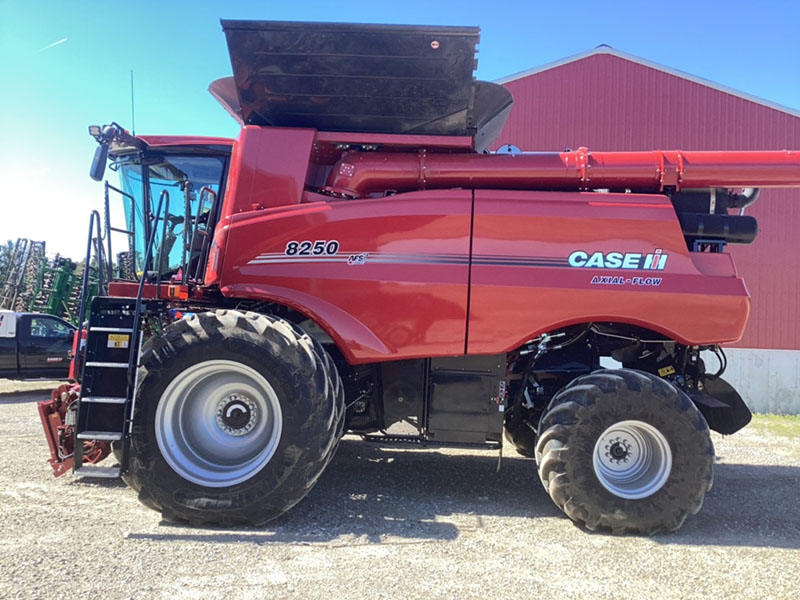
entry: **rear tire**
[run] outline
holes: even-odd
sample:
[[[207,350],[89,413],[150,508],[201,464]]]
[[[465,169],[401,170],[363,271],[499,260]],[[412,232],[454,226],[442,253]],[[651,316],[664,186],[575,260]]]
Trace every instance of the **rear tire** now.
[[[707,423],[686,394],[664,380],[643,371],[623,370],[601,370],[575,379],[554,397],[540,422],[537,449],[538,472],[543,485],[553,500],[570,518],[591,530],[606,529],[616,533],[634,533],[644,535],[677,530],[689,514],[694,514],[701,508],[705,493],[711,489],[714,451]]]
[[[169,326],[162,335],[149,340],[142,355],[128,474],[125,478],[144,504],[161,512],[165,520],[217,525],[262,524],[284,514],[310,491],[336,451],[344,421],[343,388],[335,367],[323,348],[297,327],[278,318],[247,312],[221,310],[190,316]]]

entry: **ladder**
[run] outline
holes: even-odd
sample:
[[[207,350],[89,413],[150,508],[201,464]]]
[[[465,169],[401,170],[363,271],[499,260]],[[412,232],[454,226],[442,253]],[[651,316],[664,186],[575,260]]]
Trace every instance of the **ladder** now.
[[[146,307],[141,301],[134,298],[123,298],[99,296],[92,300],[86,340],[81,389],[75,428],[74,473],[81,476],[115,478],[121,475],[127,462],[136,388],[136,373],[142,340],[140,318]],[[121,458],[119,467],[101,467],[83,464],[84,445],[86,441],[101,441],[119,445]]]
[[[93,298],[90,305],[80,391],[75,426],[75,441],[73,457],[73,473],[80,476],[107,478],[116,478],[126,473],[132,432],[137,384],[137,374],[142,342],[141,323],[148,306],[143,300],[143,292],[152,258],[156,227],[161,219],[166,227],[166,217],[169,213],[169,193],[164,189],[159,198],[145,252],[145,260],[136,298],[101,296]],[[85,443],[105,442],[115,445],[121,450],[119,467],[103,467],[83,464],[84,447]],[[93,211],[90,220],[86,265],[90,265],[93,250],[97,252],[99,287],[103,290],[104,261],[101,236],[93,237],[94,228],[100,231],[100,217],[98,211]],[[89,283],[88,269],[84,270],[79,318],[84,316]],[[160,281],[156,280],[157,298]],[[106,221],[106,234],[110,227]],[[162,303],[158,298],[153,304]],[[162,205],[166,209],[162,217]]]

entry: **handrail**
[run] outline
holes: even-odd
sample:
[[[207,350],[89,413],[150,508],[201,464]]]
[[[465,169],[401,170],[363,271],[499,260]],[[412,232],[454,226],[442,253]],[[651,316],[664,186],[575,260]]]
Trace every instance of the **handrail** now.
[[[216,205],[218,198],[218,193],[208,186],[203,186],[200,191],[198,206],[198,212],[195,218],[195,222],[190,243],[191,247],[194,247],[195,241],[195,236],[200,235],[204,238],[198,252],[198,262],[193,275],[193,280],[199,280],[205,267],[203,259],[209,239],[209,232],[199,230],[200,220],[204,205],[204,195],[213,197],[209,209],[210,213]],[[191,262],[191,250],[189,256],[189,265]],[[209,221],[211,218],[211,214],[209,214]]]
[[[126,418],[126,422],[123,426],[128,428],[128,435],[132,432],[134,412],[134,396],[136,392],[136,374],[138,367],[139,352],[141,344],[141,337],[139,332],[141,324],[143,292],[148,276],[148,271],[152,257],[152,252],[156,236],[158,220],[161,214],[161,210],[165,193],[168,199],[168,194],[165,189],[160,196],[153,223],[145,251],[143,270],[139,283],[135,302],[134,313],[129,349],[127,376],[126,397],[131,403]],[[124,469],[128,463],[130,447],[127,437],[122,447],[122,455],[120,463]],[[160,277],[156,284],[157,290],[160,286]],[[168,217],[164,215],[165,223]]]
[[[130,200],[135,201],[135,197],[132,195],[110,184],[106,181],[105,184],[107,188],[112,190],[130,199]]]
[[[108,259],[107,272],[108,279],[110,282],[113,277],[113,269],[112,265],[113,261],[113,256],[111,242],[110,210],[109,193],[109,185],[107,181],[105,181],[104,194],[104,222],[107,245],[107,255]]]
[[[136,218],[135,211],[135,197],[132,195],[110,184],[105,180],[104,198],[105,220],[107,241],[109,280],[113,279],[113,271],[112,266],[113,260],[113,256],[111,244],[111,232],[121,233],[127,235],[129,239],[129,252],[132,252],[133,269],[135,274],[135,251]],[[130,230],[110,226],[110,203],[109,190],[113,191],[131,200],[130,222],[131,226]]]
[[[162,233],[156,267],[156,297],[160,297],[160,291],[161,271],[163,263],[163,256],[166,239],[167,221],[168,223],[170,197],[167,189],[163,189],[159,197],[159,202],[157,211],[155,215],[154,222],[153,232],[157,231],[157,223],[161,210],[162,202],[166,196],[166,205],[165,212],[162,223]],[[148,258],[152,250],[148,247]],[[147,270],[145,267],[144,275],[146,278]],[[169,255],[167,259],[169,262]]]
[[[192,185],[190,181],[186,180],[183,184],[184,200],[183,244],[181,262],[181,283],[185,285],[188,279],[188,273],[187,252],[189,260],[191,259],[190,232],[191,226],[191,197]]]
[[[137,333],[140,325],[141,309],[144,288],[147,278],[147,274],[152,255],[152,249],[154,245],[156,235],[157,227],[154,226],[151,231],[146,249],[144,267],[142,275],[139,282],[136,299],[133,327],[133,334]],[[128,382],[129,386],[133,385],[135,372],[137,367],[138,351],[137,344],[133,343],[136,338],[132,338],[129,355]],[[160,214],[165,191],[160,195],[158,205],[155,216],[156,225]],[[160,288],[160,281],[156,286]]]
[[[98,210],[93,210],[90,215],[89,234],[87,242],[87,248],[82,279],[80,306],[77,318],[79,330],[77,335],[82,336],[86,308],[93,246],[97,248],[95,244],[95,223],[97,227],[98,235],[100,235],[101,219]],[[100,295],[105,294],[105,288],[103,280],[103,273],[104,267],[102,253],[97,251],[98,271],[98,291]],[[102,246],[102,240],[100,240],[98,245]]]

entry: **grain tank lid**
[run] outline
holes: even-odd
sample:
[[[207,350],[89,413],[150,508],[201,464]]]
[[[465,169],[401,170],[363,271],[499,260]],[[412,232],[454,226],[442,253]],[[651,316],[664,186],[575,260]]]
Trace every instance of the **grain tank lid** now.
[[[224,77],[213,81],[209,86],[209,91],[214,97],[223,107],[240,125],[245,125],[241,113],[241,107],[239,103],[237,92],[233,77]]]
[[[213,83],[210,91],[237,120],[246,124],[312,128],[327,131],[473,136],[486,124],[496,128],[495,113],[507,111],[511,103],[510,94],[500,86],[474,81],[475,48],[480,36],[478,27],[448,27],[222,20],[232,64],[235,95],[218,81]],[[489,93],[489,88],[501,88]]]

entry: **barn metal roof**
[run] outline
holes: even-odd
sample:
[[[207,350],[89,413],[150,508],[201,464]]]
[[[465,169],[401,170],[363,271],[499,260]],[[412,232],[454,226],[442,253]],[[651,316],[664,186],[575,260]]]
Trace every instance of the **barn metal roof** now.
[[[710,80],[687,73],[619,50],[607,45],[601,45],[593,49],[530,69],[497,79],[494,83],[504,84],[578,61],[595,55],[604,54],[611,55],[635,63],[717,90],[800,118],[800,111],[720,84]]]

